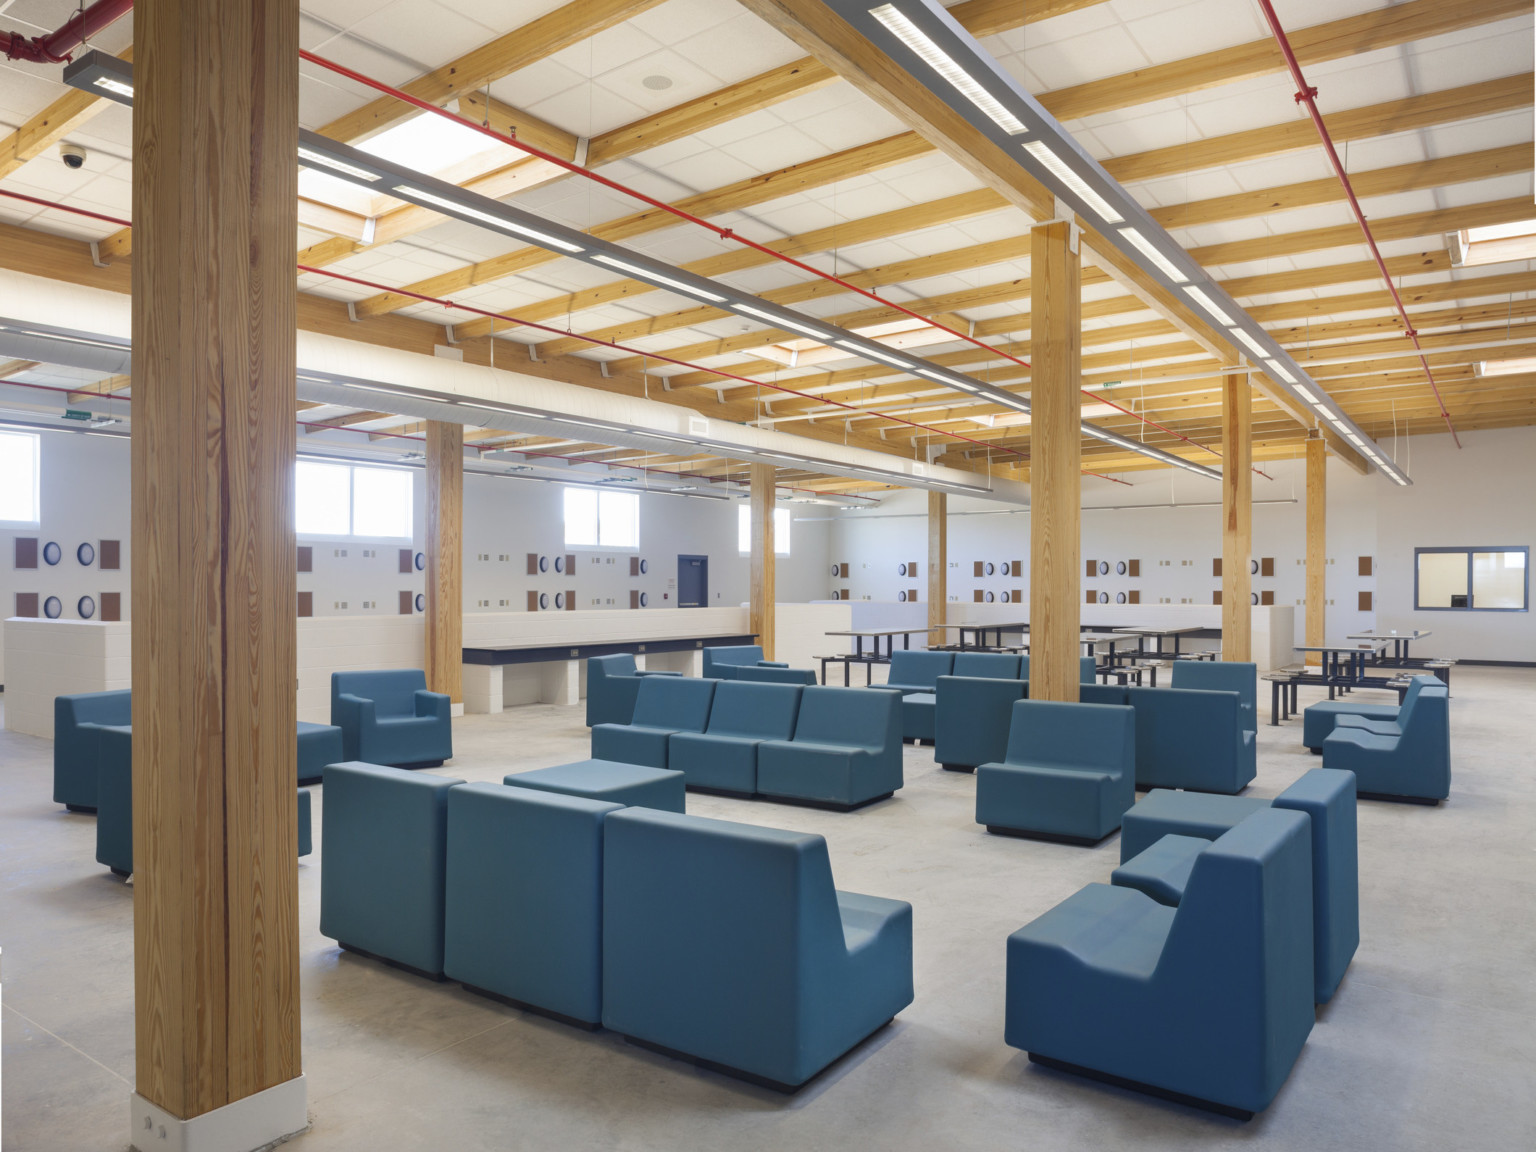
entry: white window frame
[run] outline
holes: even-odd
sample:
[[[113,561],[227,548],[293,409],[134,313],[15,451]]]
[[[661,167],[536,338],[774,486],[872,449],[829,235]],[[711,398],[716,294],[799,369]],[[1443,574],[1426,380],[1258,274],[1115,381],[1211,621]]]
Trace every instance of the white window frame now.
[[[297,537],[306,540],[344,540],[366,542],[390,542],[413,541],[415,537],[415,487],[412,469],[353,464],[349,462],[318,459],[307,459],[296,462],[299,467],[307,464],[346,469],[348,492],[347,507],[348,532],[312,532],[296,530]],[[406,510],[407,532],[403,535],[360,534],[352,531],[357,519],[355,474],[360,471],[391,472],[412,478],[407,488]],[[298,524],[298,503],[302,497],[298,487],[298,468],[295,473],[295,524]]]
[[[638,493],[604,488],[600,489],[581,486],[567,485],[562,496],[562,517],[565,547],[571,550],[610,551],[638,551],[640,546],[640,502]],[[579,495],[582,500],[591,499],[595,518],[595,540],[580,542],[572,539],[570,512],[571,498]],[[612,515],[604,515],[605,506],[611,510],[622,506],[627,513],[621,520]],[[621,528],[632,528],[632,540],[629,533],[621,533]]]
[[[0,527],[15,528],[35,528],[40,526],[41,482],[41,436],[36,433],[23,432],[9,429],[0,429],[0,451],[4,450],[11,437],[18,443],[30,444],[32,458],[31,499],[31,514],[30,518],[14,519],[0,519]]]
[[[774,535],[775,555],[786,557],[791,556],[791,517],[789,508],[774,508]],[[751,530],[750,504],[738,504],[738,554],[748,556],[751,552],[750,536]]]

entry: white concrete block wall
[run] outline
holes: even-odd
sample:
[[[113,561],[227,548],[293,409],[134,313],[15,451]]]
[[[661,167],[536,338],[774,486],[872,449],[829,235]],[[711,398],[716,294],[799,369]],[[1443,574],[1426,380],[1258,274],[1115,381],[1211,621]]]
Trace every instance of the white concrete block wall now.
[[[83,621],[12,618],[5,620],[4,637],[11,656],[11,683],[5,694],[6,728],[49,739],[53,737],[54,698],[60,695],[130,688],[127,652],[131,627],[125,623],[106,624]]]
[[[329,724],[331,673],[336,671],[395,668],[422,668],[424,663],[424,617],[418,616],[338,617],[318,617],[298,619],[298,681],[297,716],[298,720]]]

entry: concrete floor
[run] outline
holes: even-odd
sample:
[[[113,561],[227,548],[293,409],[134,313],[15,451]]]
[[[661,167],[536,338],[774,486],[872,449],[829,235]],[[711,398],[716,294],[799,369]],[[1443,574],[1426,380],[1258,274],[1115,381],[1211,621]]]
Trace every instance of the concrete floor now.
[[[315,789],[317,853],[300,865],[303,1042],[313,1127],[291,1144],[296,1150],[661,1149],[1066,1149],[1267,1147],[1302,1150],[1536,1149],[1536,837],[1536,670],[1458,667],[1452,713],[1455,770],[1452,801],[1440,808],[1360,803],[1362,945],[1339,993],[1324,1011],[1286,1086],[1268,1111],[1247,1125],[1038,1068],[1002,1041],[1006,935],[1088,882],[1106,881],[1118,858],[1118,837],[1088,849],[989,836],[973,822],[974,778],[938,770],[928,749],[906,751],[907,786],[894,799],[850,815],[698,795],[688,798],[692,812],[825,834],[839,887],[914,903],[916,1002],[889,1027],[798,1095],[787,1098],[627,1045],[608,1033],[589,1034],[340,951],[318,933],[320,788]],[[0,946],[4,946],[4,1149],[123,1150],[133,1069],[131,890],[94,862],[94,822],[50,804],[51,743],[0,731]],[[442,772],[475,780],[586,757],[588,736],[576,709],[530,706],[456,722],[457,758]],[[1257,795],[1271,796],[1318,762],[1299,746],[1299,721],[1261,728]]]

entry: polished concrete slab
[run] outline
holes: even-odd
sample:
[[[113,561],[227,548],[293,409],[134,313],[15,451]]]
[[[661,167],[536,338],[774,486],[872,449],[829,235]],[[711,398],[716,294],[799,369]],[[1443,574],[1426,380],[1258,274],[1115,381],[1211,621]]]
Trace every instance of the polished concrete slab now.
[[[974,778],[940,771],[927,748],[906,751],[907,786],[891,800],[848,814],[690,794],[690,812],[825,834],[839,887],[914,903],[916,1002],[889,1027],[799,1094],[788,1098],[627,1045],[609,1033],[590,1034],[339,951],[318,933],[321,788],[315,788],[316,853],[300,866],[304,1061],[313,1127],[293,1142],[294,1149],[472,1150],[487,1149],[1074,1149],[1254,1147],[1317,1150],[1526,1150],[1536,1147],[1536,769],[1536,669],[1459,667],[1455,671],[1453,799],[1440,808],[1361,802],[1362,948],[1273,1107],[1246,1125],[1036,1067],[1002,1042],[1004,942],[1009,933],[1088,882],[1105,881],[1118,860],[1118,837],[1090,849],[987,835],[973,820]],[[51,743],[0,731],[0,945],[3,949],[4,1150],[126,1149],[127,1101],[133,1080],[132,890],[94,862],[94,822],[50,803]],[[438,772],[474,780],[588,757],[587,733],[577,709],[535,705],[455,721],[456,758]],[[1318,761],[1299,746],[1300,720],[1275,728],[1261,722],[1257,795],[1273,795]]]

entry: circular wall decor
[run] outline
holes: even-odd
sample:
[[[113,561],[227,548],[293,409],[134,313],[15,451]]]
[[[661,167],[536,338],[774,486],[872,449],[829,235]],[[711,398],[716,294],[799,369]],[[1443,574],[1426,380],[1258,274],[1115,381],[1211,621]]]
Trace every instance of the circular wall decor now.
[[[648,606],[648,593],[642,592],[639,597],[639,603],[642,608]]]
[[[642,558],[639,563],[639,567],[641,574],[648,574],[648,562],[646,559]],[[837,573],[834,569],[834,575]]]
[[[995,597],[993,592],[987,591],[985,594],[985,602],[989,603],[994,602]]]
[[[1098,564],[1098,571],[1100,575],[1107,575],[1110,569],[1108,561],[1100,561]]]
[[[77,601],[77,611],[79,616],[83,619],[89,620],[93,617],[96,611],[96,604],[93,598],[88,595],[84,595]]]
[[[558,609],[565,609],[565,595],[562,591],[555,594],[555,607]]]
[[[1117,562],[1116,571],[1118,575],[1125,575],[1127,571],[1127,565],[1124,560]]]
[[[1250,560],[1250,573],[1256,576],[1259,572],[1260,566],[1257,560]]]
[[[898,567],[898,574],[904,577],[908,575],[908,565],[905,563],[900,563]]]
[[[1011,595],[1009,591],[1006,590],[1001,593],[1001,603],[1011,603]]]
[[[985,575],[993,575],[995,571],[995,565],[991,562],[986,562],[984,568]]]
[[[903,602],[907,601],[907,594],[905,590],[900,590],[898,593],[898,601]],[[906,567],[903,564],[903,569]],[[905,573],[903,570],[903,576]]]
[[[1009,575],[1010,562],[1006,560],[998,563],[999,573],[1003,575]],[[913,574],[916,575],[915,571]]]
[[[549,564],[549,557],[541,555],[538,559],[538,569],[540,573],[547,572]]]
[[[538,600],[539,609],[547,609],[549,606],[549,598],[547,593],[540,593]]]
[[[1256,593],[1251,593],[1251,605],[1258,605],[1260,601],[1260,596]]]
[[[554,561],[554,568],[557,573],[562,573],[565,571],[564,558],[563,556],[557,556]]]
[[[49,596],[45,601],[43,607],[43,611],[46,618],[51,619],[58,619],[62,612],[62,602],[57,596]]]
[[[1127,601],[1126,593],[1122,592],[1116,594],[1116,604],[1125,604]]]
[[[425,569],[426,558],[424,552],[416,552],[413,561],[415,569],[419,571]]]
[[[416,593],[414,601],[415,607],[418,612],[424,611],[426,604],[424,593]]]
[[[43,558],[46,563],[51,566],[58,564],[61,558],[62,553],[60,545],[56,542],[50,541],[44,545],[42,552]]]
[[[1098,602],[1101,604],[1107,604],[1109,601],[1109,594],[1106,592],[1100,592],[1098,595]]]
[[[84,566],[89,566],[95,561],[95,547],[87,541],[78,546],[76,554],[79,563]]]

